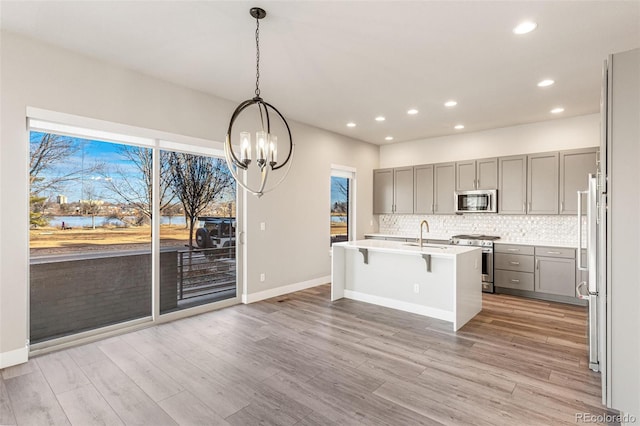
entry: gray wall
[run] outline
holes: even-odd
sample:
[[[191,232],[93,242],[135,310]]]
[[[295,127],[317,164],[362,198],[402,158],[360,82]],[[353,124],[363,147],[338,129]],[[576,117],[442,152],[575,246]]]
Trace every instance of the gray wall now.
[[[170,135],[185,135],[186,139],[177,141],[219,150],[236,103],[170,83],[2,31],[0,42],[1,51],[0,72],[1,99],[0,160],[0,367],[26,360],[28,332],[27,324],[29,272],[28,225],[28,132],[26,126],[26,107],[33,107],[128,125]],[[376,229],[371,212],[372,170],[378,166],[378,147],[289,120],[296,143],[296,159],[290,175],[283,186],[259,199],[251,198],[247,202],[246,293],[254,293],[330,276],[330,265],[328,253],[331,163],[357,168],[357,236]],[[257,231],[262,220],[267,223],[267,231]],[[266,273],[266,282],[258,282],[259,273]],[[277,93],[268,102],[278,105]],[[296,111],[281,111],[287,117]]]
[[[151,315],[151,254],[123,254],[104,256],[87,255],[78,260],[55,261],[35,259],[31,262],[30,273],[30,341],[35,342]],[[177,251],[161,252],[161,310],[169,310],[177,307]]]

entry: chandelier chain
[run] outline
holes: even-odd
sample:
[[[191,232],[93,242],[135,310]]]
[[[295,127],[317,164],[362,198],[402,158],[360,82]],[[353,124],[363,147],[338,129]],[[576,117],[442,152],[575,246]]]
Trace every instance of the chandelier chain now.
[[[256,30],[255,34],[256,44],[256,86],[255,93],[256,97],[259,97],[260,95],[259,81],[260,75],[259,63],[260,59],[259,38],[259,18],[256,18]]]

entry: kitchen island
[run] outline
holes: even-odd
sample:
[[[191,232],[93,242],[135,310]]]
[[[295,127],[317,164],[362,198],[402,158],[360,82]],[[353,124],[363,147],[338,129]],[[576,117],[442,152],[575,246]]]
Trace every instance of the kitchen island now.
[[[333,302],[344,297],[452,322],[454,330],[457,330],[482,310],[482,281],[481,270],[482,254],[480,248],[426,244],[421,248],[415,243],[375,240],[361,240],[334,244],[332,258],[332,283],[331,298]]]

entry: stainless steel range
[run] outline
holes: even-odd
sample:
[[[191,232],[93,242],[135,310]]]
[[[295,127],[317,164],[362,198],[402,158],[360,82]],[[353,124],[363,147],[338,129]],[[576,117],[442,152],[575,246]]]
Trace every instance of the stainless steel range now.
[[[481,247],[482,251],[482,292],[494,293],[494,282],[493,284],[494,268],[493,256],[494,248],[494,241],[499,239],[501,237],[475,234],[470,235],[455,235],[450,240],[450,244],[455,245],[464,245]]]

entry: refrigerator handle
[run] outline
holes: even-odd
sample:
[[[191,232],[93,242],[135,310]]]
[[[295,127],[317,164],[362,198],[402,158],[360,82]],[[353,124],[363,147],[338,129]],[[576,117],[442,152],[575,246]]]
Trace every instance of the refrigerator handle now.
[[[589,269],[583,265],[582,260],[582,249],[584,248],[589,249],[587,247],[583,247],[583,214],[582,210],[583,200],[583,195],[587,194],[587,191],[577,191],[578,198],[577,199],[578,206],[577,207],[578,229],[578,241],[577,260],[577,264],[578,270],[585,271]],[[582,285],[582,283],[579,284]]]

